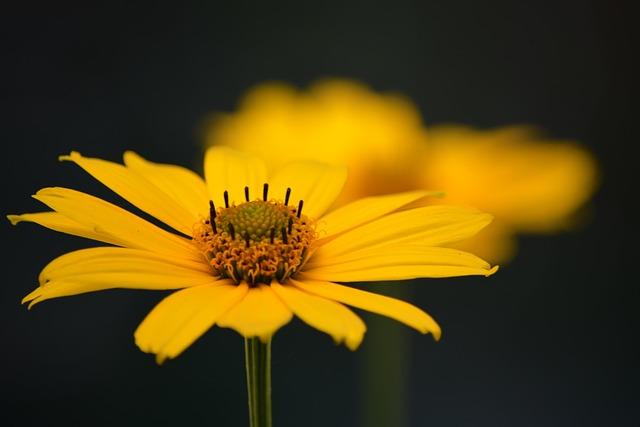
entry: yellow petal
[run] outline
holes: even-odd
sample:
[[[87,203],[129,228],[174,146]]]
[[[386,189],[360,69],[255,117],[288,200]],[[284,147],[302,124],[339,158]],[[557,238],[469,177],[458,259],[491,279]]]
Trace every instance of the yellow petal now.
[[[277,174],[270,179],[270,191],[273,198],[280,199],[284,198],[287,188],[291,188],[291,204],[297,205],[300,200],[304,201],[303,212],[312,218],[319,218],[333,203],[341,192],[347,177],[347,168],[311,161],[303,161],[289,164],[278,170]]]
[[[134,335],[137,346],[144,352],[156,354],[156,360],[161,363],[168,358],[175,358],[180,354],[205,332],[213,326],[220,316],[240,301],[247,292],[247,284],[234,285],[231,281],[226,280],[207,285],[193,287],[176,292],[162,300],[147,316],[137,329]]]
[[[516,232],[510,225],[497,218],[494,221],[474,236],[470,238],[453,244],[451,247],[473,253],[492,263],[500,264],[504,264],[510,261],[517,251]]]
[[[392,244],[363,249],[338,256],[324,258],[315,254],[310,261],[304,268],[304,277],[312,279],[344,282],[353,281],[367,281],[400,280],[431,277],[447,277],[465,275],[483,275],[488,276],[494,272],[487,262],[471,254],[459,250],[448,248],[401,244]]]
[[[119,248],[96,248],[96,251],[89,250],[73,252],[62,256],[51,262],[42,272],[40,276],[41,285],[23,299],[23,303],[30,302],[30,306],[48,299],[114,288],[147,289],[158,290],[175,289],[206,284],[217,280],[211,273],[175,263],[146,252]]]
[[[330,212],[320,220],[321,224],[322,237],[328,237],[367,223],[388,214],[401,209],[408,205],[427,197],[442,195],[437,192],[417,191],[363,198]]]
[[[41,212],[37,213],[31,213],[16,215],[6,215],[13,225],[23,222],[32,222],[55,231],[61,232],[98,241],[113,244],[119,246],[127,246],[126,242],[116,237],[87,226],[83,225],[64,216],[57,212]]]
[[[206,183],[209,191],[209,196],[214,202],[217,207],[224,206],[223,192],[228,191],[230,204],[239,204],[245,202],[244,190],[245,186],[249,187],[251,200],[261,197],[263,185],[267,182],[266,166],[262,160],[257,157],[246,154],[224,147],[214,147],[207,150],[205,157],[205,162],[204,166]]]
[[[82,168],[101,182],[135,206],[167,224],[178,231],[190,236],[194,225],[199,220],[195,212],[190,212],[141,175],[122,165],[100,159],[83,157],[77,152],[72,152],[67,156],[61,156],[60,160],[72,161]]]
[[[438,246],[462,240],[475,234],[492,220],[491,215],[485,214],[473,209],[451,206],[430,206],[393,213],[346,232],[318,248],[315,255],[327,259],[353,251],[372,247],[376,245],[405,244],[419,244],[423,246]]]
[[[154,163],[146,160],[137,154],[131,151],[127,151],[124,155],[124,162],[127,167],[145,178],[172,198],[176,203],[185,208],[190,212],[197,213],[204,217],[208,216],[209,211],[209,198],[207,188],[203,179],[195,173],[188,169],[174,165]]]
[[[252,337],[258,337],[265,342],[281,327],[286,324],[291,320],[292,314],[291,310],[278,298],[270,287],[262,284],[252,287],[243,299],[218,320],[217,324],[221,327],[226,327],[234,329],[243,336],[247,338]]]
[[[147,272],[161,272],[167,270],[176,273],[188,274],[192,272],[209,277],[213,274],[211,269],[204,259],[198,262],[179,258],[165,256],[137,249],[110,247],[98,247],[78,250],[65,254],[51,261],[40,273],[39,280],[41,285],[48,281],[72,276],[104,272],[138,271],[142,273]]]
[[[325,269],[319,269],[304,273],[300,276],[306,279],[321,280],[327,280],[343,282],[377,281],[398,280],[404,280],[420,278],[439,278],[478,275],[489,276],[495,273],[498,268],[497,266],[487,270],[477,268],[462,266],[432,265],[395,265],[382,267],[377,266],[366,269],[367,263],[361,263],[360,269],[352,271],[344,271],[338,272]]]
[[[409,326],[414,328],[424,334],[431,333],[437,341],[441,335],[441,330],[437,323],[426,313],[420,309],[406,302],[392,298],[333,283],[321,281],[299,280],[291,280],[291,283],[306,292],[337,301],[365,310],[386,316],[392,318]]]
[[[489,269],[489,264],[482,259],[472,254],[457,249],[445,247],[436,247],[407,243],[391,244],[385,245],[379,245],[348,252],[341,255],[329,257],[314,256],[304,265],[304,271],[322,268],[337,268],[341,270],[351,270],[349,266],[372,259],[371,265],[394,265],[398,264],[411,265],[421,264],[436,265],[456,265]]]
[[[149,251],[176,257],[197,260],[202,259],[202,255],[190,241],[166,231],[136,216],[125,210],[93,196],[73,190],[59,187],[41,189],[33,197],[61,214],[82,225],[93,230],[102,235],[111,235],[125,246],[132,248],[145,249]]]
[[[283,285],[273,282],[270,286],[274,291],[285,303],[295,315],[311,326],[330,335],[337,344],[344,341],[348,348],[354,350],[360,345],[367,327],[358,316],[342,304],[302,291],[293,286]]]

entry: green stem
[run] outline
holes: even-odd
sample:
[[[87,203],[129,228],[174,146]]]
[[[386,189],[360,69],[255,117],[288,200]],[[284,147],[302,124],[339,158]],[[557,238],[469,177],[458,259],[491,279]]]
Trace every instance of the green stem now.
[[[411,372],[410,368],[411,356],[411,337],[409,333],[409,329],[404,326],[379,316],[367,316],[366,321],[368,328],[367,336],[358,355],[360,357],[362,401],[362,426],[367,427],[405,427],[409,424],[408,403]],[[371,284],[368,290],[401,299],[410,299],[411,289],[402,283]]]
[[[253,338],[245,338],[245,362],[247,383],[250,427],[272,427],[271,397],[271,340],[266,343],[261,342],[259,338]]]

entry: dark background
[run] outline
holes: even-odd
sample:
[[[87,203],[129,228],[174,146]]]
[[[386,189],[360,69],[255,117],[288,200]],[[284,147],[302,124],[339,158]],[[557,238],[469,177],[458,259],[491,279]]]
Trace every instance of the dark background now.
[[[470,278],[411,283],[415,303],[435,315],[445,331],[440,344],[412,332],[410,419],[413,426],[634,426],[639,424],[635,316],[637,291],[631,271],[630,227],[635,227],[624,201],[636,197],[629,151],[632,143],[631,84],[637,75],[630,65],[638,51],[631,41],[632,12],[620,1],[470,1],[438,2],[392,2],[374,7],[370,2],[305,3],[201,2],[166,4],[110,2],[72,6],[57,2],[20,4],[1,11],[2,69],[3,213],[19,213],[40,210],[29,196],[42,186],[66,185],[115,198],[71,164],[58,164],[56,157],[74,148],[87,155],[118,160],[125,149],[133,149],[153,160],[192,166],[201,164],[200,125],[208,112],[233,109],[237,98],[251,85],[273,78],[303,85],[323,76],[355,77],[377,89],[403,92],[418,102],[427,123],[461,122],[483,127],[517,123],[535,123],[556,137],[577,139],[597,154],[604,177],[593,204],[593,220],[580,233],[522,239],[519,257],[489,280]],[[0,226],[4,255],[0,316],[0,401],[3,425],[247,425],[241,338],[235,332],[215,328],[178,359],[160,367],[134,346],[132,332],[164,292],[110,291],[49,301],[28,312],[18,301],[36,286],[37,273],[51,258],[91,243],[28,225],[12,228],[7,222]],[[278,333],[274,342],[275,421],[278,426],[359,425],[361,418],[357,373],[361,355],[333,345],[328,338],[296,321]]]

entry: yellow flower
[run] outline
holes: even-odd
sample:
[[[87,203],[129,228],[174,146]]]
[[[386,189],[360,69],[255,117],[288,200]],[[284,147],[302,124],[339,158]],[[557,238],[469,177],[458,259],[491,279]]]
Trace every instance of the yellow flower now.
[[[226,145],[255,154],[264,159],[270,169],[275,170],[290,162],[298,160],[313,160],[349,168],[349,179],[337,202],[338,206],[365,196],[379,195],[416,188],[415,178],[406,173],[421,167],[415,155],[416,145],[425,141],[419,113],[410,101],[399,95],[379,95],[368,90],[365,86],[350,81],[332,80],[311,87],[309,93],[302,93],[284,84],[264,84],[249,92],[243,100],[239,112],[235,114],[218,114],[213,117],[211,130],[207,135],[207,145]]]
[[[449,206],[423,206],[430,193],[418,191],[362,199],[326,214],[346,181],[346,169],[310,161],[296,162],[282,167],[268,178],[266,165],[258,158],[222,147],[209,148],[205,157],[205,181],[189,170],[177,166],[152,163],[129,151],[124,156],[124,165],[82,156],[76,151],[60,159],[72,161],[135,206],[173,230],[168,231],[106,201],[72,189],[54,187],[40,190],[33,196],[53,211],[8,216],[13,225],[25,220],[58,231],[114,245],[73,251],[50,262],[39,275],[40,286],[23,299],[31,306],[48,299],[113,288],[149,289],[154,290],[181,289],[159,302],[134,333],[137,345],[144,351],[156,354],[158,362],[177,356],[213,325],[231,328],[246,337],[258,337],[265,342],[294,315],[354,350],[364,337],[365,325],[345,304],[387,316],[439,339],[441,329],[427,313],[405,302],[334,283],[490,274],[496,270],[474,255],[442,246],[471,236],[490,222],[491,216],[472,209]]]
[[[465,241],[465,247],[490,260],[505,261],[514,252],[514,233],[556,231],[570,224],[574,214],[592,195],[596,182],[596,164],[587,152],[574,144],[547,141],[532,129],[523,127],[510,127],[487,131],[481,131],[462,126],[438,127],[425,131],[417,108],[408,100],[398,95],[376,94],[358,83],[342,80],[329,80],[314,85],[306,92],[300,92],[286,85],[270,84],[259,86],[245,96],[237,113],[215,116],[206,139],[207,145],[226,145],[263,156],[272,168],[297,159],[309,159],[348,167],[351,178],[336,206],[361,197],[424,188],[440,190],[446,194],[445,203],[472,206],[496,216],[496,221],[472,239]]]
[[[421,186],[443,189],[447,194],[446,203],[474,206],[495,215],[496,219],[489,227],[473,239],[455,246],[473,251],[489,259],[503,261],[513,253],[515,244],[513,237],[515,233],[547,233],[569,228],[573,221],[576,210],[588,201],[596,185],[596,165],[591,155],[573,143],[544,140],[535,129],[521,126],[482,131],[462,126],[438,126],[430,129],[429,140],[423,151],[424,167],[419,176]]]

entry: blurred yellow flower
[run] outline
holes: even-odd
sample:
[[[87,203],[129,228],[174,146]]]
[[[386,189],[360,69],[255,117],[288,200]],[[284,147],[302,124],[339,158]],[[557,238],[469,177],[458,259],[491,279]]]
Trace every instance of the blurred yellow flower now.
[[[429,140],[424,150],[422,167],[418,174],[420,185],[441,189],[446,192],[446,203],[474,206],[496,215],[496,221],[472,240],[456,245],[462,248],[473,249],[490,259],[504,261],[515,251],[514,233],[548,233],[569,228],[573,222],[576,211],[588,201],[596,186],[596,165],[590,154],[574,143],[545,140],[535,129],[521,126],[482,131],[462,126],[440,126],[429,129]]]
[[[369,91],[366,87],[352,82],[336,80],[313,86],[307,94],[283,84],[268,84],[257,87],[245,96],[238,114],[215,114],[207,139],[207,145],[222,144],[256,154],[266,160],[268,167],[276,169],[292,161],[303,159],[319,161],[335,165],[348,166],[350,179],[336,204],[340,205],[363,196],[388,194],[399,188],[416,188],[415,177],[406,171],[419,169],[419,160],[415,155],[416,146],[424,141],[424,136],[419,113],[408,99],[398,95],[379,95]]]
[[[298,159],[315,160],[348,167],[351,179],[337,204],[341,205],[359,197],[425,188],[443,191],[446,195],[444,203],[472,206],[495,215],[496,221],[473,239],[465,241],[465,247],[495,262],[505,262],[515,251],[514,237],[517,232],[552,232],[568,227],[575,213],[590,197],[596,185],[596,165],[590,154],[573,143],[548,141],[530,127],[510,127],[483,131],[461,126],[443,126],[425,130],[418,110],[407,98],[394,94],[379,94],[358,83],[346,80],[328,80],[312,85],[308,91],[300,91],[283,84],[264,84],[248,92],[236,113],[213,115],[206,136],[206,145],[226,145],[261,155],[274,168]]]

